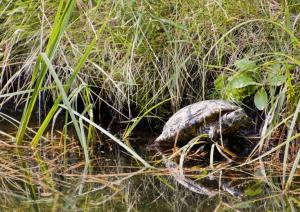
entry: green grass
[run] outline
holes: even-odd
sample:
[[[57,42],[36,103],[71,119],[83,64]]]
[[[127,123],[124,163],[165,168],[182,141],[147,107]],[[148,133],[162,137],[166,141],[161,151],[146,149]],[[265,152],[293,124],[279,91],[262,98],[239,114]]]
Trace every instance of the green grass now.
[[[145,120],[152,124],[162,123],[160,118],[166,118],[183,106],[203,99],[222,98],[238,101],[240,105],[247,101],[253,103],[253,110],[261,109],[258,113],[263,120],[257,145],[246,161],[236,166],[241,167],[258,163],[265,182],[274,189],[289,192],[296,177],[300,158],[299,147],[299,120],[300,100],[299,69],[300,63],[299,54],[300,4],[296,1],[238,0],[211,1],[207,0],[178,1],[174,0],[162,1],[119,1],[91,0],[85,1],[65,0],[49,1],[16,0],[0,3],[0,107],[11,102],[15,102],[15,107],[23,108],[23,115],[19,123],[1,112],[0,116],[19,126],[15,138],[17,146],[27,146],[34,151],[44,144],[45,135],[51,124],[55,126],[57,118],[66,111],[64,131],[67,135],[69,125],[73,125],[88,167],[92,155],[96,131],[103,134],[124,149],[144,167],[154,168],[130,146],[128,139],[136,128]],[[95,103],[106,104],[118,121],[122,121],[128,123],[121,139],[95,122],[94,111]],[[38,129],[32,130],[29,125],[37,104],[42,104],[45,96],[53,100],[50,110],[40,124]],[[279,85],[270,78],[277,64],[285,78]],[[270,177],[274,170],[267,165],[274,162],[280,168],[281,174],[280,183]],[[40,154],[35,152],[35,156],[48,179],[52,177]],[[246,65],[238,65],[244,58],[256,68],[242,70]],[[83,102],[85,109],[80,112],[76,110],[78,99]],[[67,152],[66,137],[62,149]],[[213,168],[213,154],[209,160]],[[0,131],[3,136],[8,134],[4,131]],[[81,186],[86,180],[83,176]],[[80,192],[84,188],[78,185]],[[17,154],[23,155],[22,151]]]

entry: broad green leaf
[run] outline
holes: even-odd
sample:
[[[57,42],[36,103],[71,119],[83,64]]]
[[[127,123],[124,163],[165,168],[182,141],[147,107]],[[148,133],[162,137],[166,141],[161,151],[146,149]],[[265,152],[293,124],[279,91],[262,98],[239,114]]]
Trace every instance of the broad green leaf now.
[[[230,89],[229,85],[226,89],[226,98],[228,99],[232,99],[236,101],[242,101],[246,98],[254,94],[257,90],[258,86],[254,85],[250,85],[242,88]]]
[[[259,89],[256,93],[254,97],[254,102],[256,107],[260,110],[262,110],[266,108],[268,104],[268,97],[267,93],[263,87]]]
[[[242,88],[251,85],[260,85],[260,84],[256,82],[252,76],[247,72],[241,72],[243,73],[238,73],[238,74],[233,76],[230,81],[230,87],[233,88]]]
[[[243,59],[239,60],[238,60],[234,63],[237,68],[239,71],[252,70],[256,68],[257,67],[255,62],[250,60],[246,58]]]
[[[269,84],[269,85],[274,86],[278,86],[282,85],[285,81],[286,80],[286,76],[282,73],[281,64],[278,63],[273,65],[271,70],[268,73],[267,80]]]

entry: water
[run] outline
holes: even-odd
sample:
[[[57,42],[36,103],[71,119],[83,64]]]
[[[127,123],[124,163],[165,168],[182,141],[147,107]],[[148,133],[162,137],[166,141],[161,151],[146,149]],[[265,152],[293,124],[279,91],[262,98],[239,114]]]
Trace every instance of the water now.
[[[32,151],[25,142],[23,147],[25,154],[19,158],[16,154],[16,147],[14,139],[17,129],[14,125],[8,122],[1,115],[0,126],[0,196],[1,202],[0,207],[1,211],[13,210],[18,211],[32,211],[37,208],[41,211],[167,211],[250,211],[265,210],[278,211],[284,210],[291,211],[298,211],[300,205],[299,190],[296,186],[288,196],[283,196],[280,191],[273,189],[257,175],[253,175],[255,167],[251,166],[239,168],[233,168],[235,164],[229,164],[225,161],[221,161],[214,166],[227,168],[214,174],[216,180],[199,179],[210,172],[206,157],[185,165],[189,168],[186,176],[200,185],[210,189],[220,190],[219,194],[212,198],[192,192],[179,184],[164,166],[165,165],[156,163],[161,159],[157,152],[147,150],[147,145],[153,141],[153,136],[146,131],[139,131],[130,142],[139,154],[150,163],[158,169],[145,169],[125,151],[108,139],[103,137],[101,142],[95,138],[91,151],[91,165],[87,167],[83,158],[83,153],[70,129],[65,136],[59,127],[52,136],[49,132],[45,136],[51,140],[44,140],[36,151]],[[223,191],[219,187],[219,182],[226,182],[241,192],[242,196],[237,197]],[[36,200],[31,200],[28,188],[29,183],[33,185],[35,192]],[[280,182],[280,178],[274,172],[274,177],[271,176],[269,180],[275,184]],[[28,162],[28,169],[22,168],[22,161]],[[33,122],[31,126],[34,130],[37,124]],[[37,162],[40,157],[43,163]],[[40,167],[48,167],[44,169]]]

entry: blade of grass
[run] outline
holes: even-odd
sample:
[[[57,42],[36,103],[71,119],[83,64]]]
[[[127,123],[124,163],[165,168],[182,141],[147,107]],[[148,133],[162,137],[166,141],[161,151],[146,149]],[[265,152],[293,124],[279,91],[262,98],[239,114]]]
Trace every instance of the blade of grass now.
[[[173,98],[169,98],[153,106],[144,112],[142,115],[138,116],[137,120],[132,123],[126,130],[123,136],[124,139],[128,138],[128,137],[132,132],[133,130],[142,119],[150,112],[154,109],[166,102],[171,100]]]
[[[89,158],[88,149],[87,145],[85,141],[86,141],[85,137],[82,136],[85,135],[81,131],[80,127],[76,118],[73,112],[70,101],[69,100],[63,86],[52,65],[49,59],[45,53],[41,53],[41,56],[43,60],[47,66],[48,69],[50,74],[51,74],[59,90],[61,95],[62,95],[62,99],[67,108],[68,108],[69,114],[71,118],[76,132],[79,140],[84,152],[86,162],[89,163]]]
[[[34,89],[32,96],[28,96],[24,110],[21,120],[21,123],[18,130],[16,137],[16,142],[18,145],[22,144],[25,132],[27,127],[38,96],[41,87],[45,76],[47,71],[47,67],[43,62],[42,64],[41,56],[38,56],[36,64],[33,73],[30,87],[35,84]],[[71,0],[67,2],[63,13],[61,15],[62,6],[58,7],[57,15],[55,19],[54,27],[50,35],[48,44],[46,48],[46,53],[47,57],[51,60],[54,56],[56,50],[63,34],[66,28],[70,18],[75,5],[75,0]],[[60,5],[65,1],[61,0]],[[38,74],[39,69],[40,73]],[[37,77],[37,81],[35,81]]]
[[[288,133],[287,140],[290,140],[290,142],[288,142],[285,148],[283,167],[283,186],[285,182],[285,178],[287,167],[288,159],[289,153],[288,155],[289,149],[289,145],[292,140],[290,139],[292,136],[294,132],[295,127],[298,117],[300,110],[300,98],[299,98],[297,106],[295,110],[291,124],[289,127]],[[294,161],[291,172],[290,171],[289,177],[287,181],[285,186],[285,190],[286,190],[290,187],[292,180],[294,177],[297,167],[299,163],[300,157],[300,151],[298,151],[296,158]]]
[[[129,147],[124,143],[116,137],[109,132],[103,128],[82,115],[75,111],[73,111],[74,114],[81,118],[86,122],[90,124],[94,127],[99,130],[104,134],[110,138],[122,147],[128,152],[135,158],[141,162],[145,167],[150,168],[154,168],[149,164],[137,154],[134,150]],[[68,108],[64,105],[59,105],[62,107],[66,109]]]
[[[66,83],[65,92],[68,92],[76,77],[83,66],[92,50],[96,43],[97,39],[97,34],[102,32],[106,26],[106,22],[104,22],[104,23],[98,31],[96,35],[88,47],[86,51],[75,68],[74,71]],[[42,136],[53,117],[57,110],[62,99],[62,95],[59,95],[55,101],[53,105],[47,115],[40,127],[38,131],[34,137],[31,142],[31,148],[35,149],[38,143],[41,136]]]

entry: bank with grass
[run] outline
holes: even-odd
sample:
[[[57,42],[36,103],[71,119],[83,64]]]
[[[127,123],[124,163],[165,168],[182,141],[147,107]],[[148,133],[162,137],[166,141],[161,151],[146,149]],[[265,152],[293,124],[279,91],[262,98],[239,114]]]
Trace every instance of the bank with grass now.
[[[58,117],[62,118],[67,126],[71,125],[78,141],[87,167],[93,157],[94,141],[98,139],[97,134],[110,139],[135,158],[141,167],[153,168],[153,164],[146,160],[131,147],[130,140],[132,135],[138,127],[151,126],[153,136],[162,128],[164,121],[183,106],[206,99],[224,99],[235,102],[247,111],[256,124],[255,144],[250,155],[237,166],[259,165],[265,183],[274,190],[287,192],[296,188],[293,183],[295,179],[300,158],[299,147],[300,74],[299,70],[300,22],[300,5],[297,0],[287,1],[269,1],[265,0],[245,1],[213,1],[207,0],[193,1],[105,1],[95,0],[79,1],[71,0],[51,1],[15,0],[0,3],[0,105],[1,109],[22,110],[22,117],[16,122],[17,132],[14,136],[16,146],[26,146],[35,151],[34,156],[47,180],[48,187],[55,188],[53,180],[39,149],[45,140],[46,132],[55,125]],[[28,137],[30,122],[34,116],[40,117],[39,127]],[[122,129],[122,134],[118,135],[109,131],[107,122],[112,123]],[[275,181],[271,176],[274,172],[281,174]],[[23,157],[25,152],[21,150],[15,153]],[[64,134],[68,134],[68,126],[64,128]],[[24,170],[29,165],[22,163]],[[36,193],[32,188],[31,194]]]

